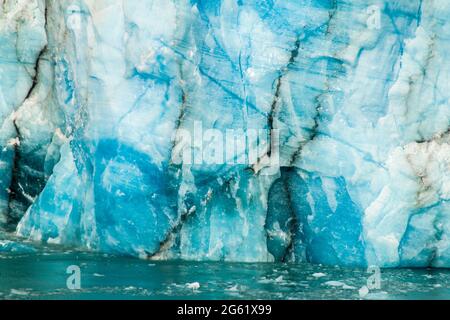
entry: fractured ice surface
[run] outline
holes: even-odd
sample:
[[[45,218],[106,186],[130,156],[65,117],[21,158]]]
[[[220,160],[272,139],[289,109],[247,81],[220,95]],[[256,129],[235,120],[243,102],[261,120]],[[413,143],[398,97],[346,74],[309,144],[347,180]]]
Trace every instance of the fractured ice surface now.
[[[450,122],[449,91],[450,5],[447,1],[396,0],[208,0],[64,0],[56,1],[4,0],[0,13],[0,223],[9,230],[17,225],[17,234],[34,240],[157,259],[175,259],[245,261],[285,261],[348,265],[413,266],[450,266]],[[271,175],[263,167],[232,163],[227,158],[224,164],[173,162],[181,132],[194,132],[196,123],[223,132],[233,128],[248,136],[252,129],[279,130],[280,167]],[[204,141],[206,147],[218,142]]]
[[[35,66],[47,43],[45,28],[45,3],[41,0],[17,0],[15,1],[2,1],[2,6],[0,12],[0,154],[0,224],[16,223],[23,213],[32,202],[32,198],[37,195],[44,184],[45,176],[41,170],[46,151],[44,147],[45,142],[39,134],[44,128],[36,128],[38,118],[34,116],[38,114],[43,115],[47,106],[42,108],[32,107],[21,107],[25,99],[30,98],[26,101],[30,105],[32,101],[36,101],[38,89],[36,85],[38,76],[40,79],[38,87],[45,86],[45,76],[38,75]],[[19,123],[25,118],[34,118],[32,123],[27,121],[22,133]],[[42,122],[46,123],[50,120],[41,118]],[[37,133],[33,138],[31,133]]]

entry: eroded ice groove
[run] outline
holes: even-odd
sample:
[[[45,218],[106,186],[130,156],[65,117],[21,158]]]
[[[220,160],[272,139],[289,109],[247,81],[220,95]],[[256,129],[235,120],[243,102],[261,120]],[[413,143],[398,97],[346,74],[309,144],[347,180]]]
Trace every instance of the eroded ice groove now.
[[[449,147],[450,112],[447,87],[450,5],[446,1],[370,0],[237,1],[63,0],[34,2],[36,8],[19,1],[3,1],[1,36],[7,39],[2,47],[0,83],[2,108],[1,203],[3,221],[15,221],[32,202],[17,228],[17,234],[31,239],[157,259],[308,262],[354,266],[449,266]],[[266,149],[266,158],[279,151],[280,167],[269,173],[262,163],[241,163],[226,153],[223,163],[213,165],[198,158],[199,149],[207,150],[221,144],[210,135],[207,140],[196,128],[200,125],[223,133],[232,128],[248,139],[256,128],[279,133],[279,150]],[[197,141],[186,149],[193,158],[175,162],[180,152],[179,143],[187,132]],[[25,37],[18,37],[9,20],[30,23]],[[33,19],[13,19],[16,7],[37,14]]]
[[[23,149],[22,145],[18,110],[26,101],[30,107],[34,101],[28,101],[38,81],[38,66],[40,58],[47,42],[45,28],[45,1],[39,0],[5,0],[1,3],[0,18],[0,169],[0,226],[8,228],[17,223],[27,208],[32,202],[34,196],[37,196],[44,186],[41,168],[37,164],[39,156],[28,147],[27,155],[36,159],[23,161]],[[35,137],[34,149],[41,145],[40,137]],[[36,165],[31,164],[34,160]]]

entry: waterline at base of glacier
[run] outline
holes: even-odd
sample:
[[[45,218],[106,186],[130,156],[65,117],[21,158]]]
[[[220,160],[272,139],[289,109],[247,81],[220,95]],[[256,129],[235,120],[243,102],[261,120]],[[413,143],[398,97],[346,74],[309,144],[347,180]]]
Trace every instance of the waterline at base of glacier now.
[[[152,262],[134,259],[76,252],[52,252],[15,255],[0,261],[0,272],[2,279],[0,286],[0,299],[7,299],[140,299],[188,299],[236,300],[263,299],[271,300],[366,299],[398,300],[411,299],[450,299],[450,270],[405,269],[387,269],[381,271],[381,284],[379,289],[368,290],[367,285],[373,273],[368,273],[366,269],[356,269],[303,264],[251,264],[229,263],[167,261]],[[71,266],[77,266],[80,271],[80,289],[70,290],[66,284],[71,274],[65,271]],[[193,283],[198,283],[199,288],[194,290],[189,285]]]

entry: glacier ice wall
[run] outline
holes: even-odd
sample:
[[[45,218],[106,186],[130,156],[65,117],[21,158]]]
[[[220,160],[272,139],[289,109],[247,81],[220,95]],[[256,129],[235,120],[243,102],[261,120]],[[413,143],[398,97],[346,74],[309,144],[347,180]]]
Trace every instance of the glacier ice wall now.
[[[17,234],[34,240],[157,259],[306,262],[355,266],[450,266],[450,150],[449,63],[446,58],[450,43],[450,4],[444,0],[294,0],[122,0],[2,0],[0,18],[0,222],[5,229],[17,228]],[[174,162],[181,133],[189,132],[200,145],[190,146],[195,159],[199,148],[224,144],[210,137],[198,136],[197,125],[219,131],[238,130],[248,137],[254,128],[279,132],[279,167],[269,174],[263,165],[250,165],[228,158],[221,165],[194,161]]]
[[[4,226],[17,223],[23,213],[33,202],[44,186],[51,170],[44,170],[48,150],[45,136],[53,135],[53,129],[50,123],[54,117],[47,104],[39,105],[44,99],[46,86],[50,90],[46,74],[38,73],[37,64],[46,64],[44,57],[47,40],[45,28],[45,2],[40,0],[18,1],[3,1],[0,13],[0,149],[0,225]]]

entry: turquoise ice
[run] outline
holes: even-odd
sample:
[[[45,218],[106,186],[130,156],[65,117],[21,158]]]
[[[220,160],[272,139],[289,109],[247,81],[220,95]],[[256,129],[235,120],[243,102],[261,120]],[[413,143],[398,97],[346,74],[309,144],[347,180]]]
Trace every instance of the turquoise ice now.
[[[0,224],[27,239],[143,258],[253,262],[307,262],[347,266],[450,267],[450,122],[449,91],[450,5],[447,1],[395,0],[207,0],[60,0],[7,0],[0,11]],[[219,143],[196,135],[195,124],[224,133],[232,129],[249,137],[253,129],[279,132],[279,166],[275,170],[261,164],[249,165],[226,157],[224,163],[174,162],[182,133],[188,132],[207,149]],[[199,145],[190,145],[187,150],[198,155]],[[268,148],[267,157],[276,151]]]

